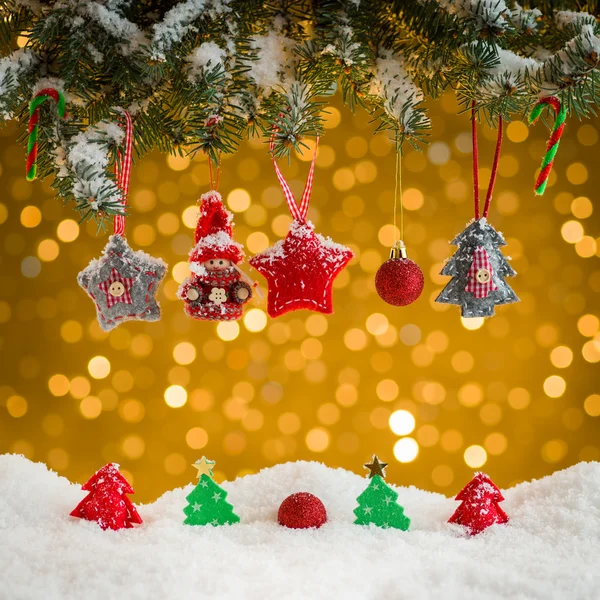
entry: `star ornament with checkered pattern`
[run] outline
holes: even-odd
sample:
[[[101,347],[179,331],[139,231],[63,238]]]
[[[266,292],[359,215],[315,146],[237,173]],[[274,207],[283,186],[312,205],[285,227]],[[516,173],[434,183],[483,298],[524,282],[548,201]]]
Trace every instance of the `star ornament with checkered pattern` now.
[[[124,236],[115,234],[110,239],[103,251],[101,258],[92,260],[88,266],[78,274],[78,282],[95,303],[99,325],[105,331],[109,331],[128,320],[155,321],[160,320],[160,306],[155,297],[160,283],[166,274],[167,266],[161,259],[156,259],[141,251],[133,251],[129,246]]]
[[[503,255],[500,247],[506,245],[503,235],[497,231],[483,217],[472,221],[451,243],[458,246],[458,250],[444,265],[441,274],[453,277],[435,300],[440,303],[460,305],[462,316],[466,318],[489,317],[494,315],[495,306],[518,302],[519,298],[505,280],[506,277],[517,275],[509,263],[509,258]]]

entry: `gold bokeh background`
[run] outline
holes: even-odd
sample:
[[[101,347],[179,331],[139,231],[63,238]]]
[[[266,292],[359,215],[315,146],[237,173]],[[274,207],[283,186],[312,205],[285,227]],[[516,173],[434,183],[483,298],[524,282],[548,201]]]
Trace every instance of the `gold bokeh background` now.
[[[389,463],[388,480],[454,495],[479,467],[503,487],[549,473],[582,460],[600,460],[600,415],[598,295],[600,291],[600,228],[593,204],[597,185],[598,121],[568,121],[547,195],[535,198],[531,189],[549,131],[541,124],[532,129],[519,122],[508,124],[490,220],[506,237],[517,276],[509,281],[522,302],[499,308],[493,319],[461,321],[459,308],[432,302],[448,278],[438,275],[444,260],[456,250],[447,243],[473,217],[469,122],[450,93],[429,106],[433,125],[430,143],[422,153],[405,148],[402,173],[408,254],[421,265],[427,282],[422,298],[412,306],[397,309],[381,302],[374,289],[374,272],[387,257],[392,240],[394,151],[385,135],[373,136],[375,125],[363,110],[353,114],[334,99],[321,144],[310,214],[317,231],[351,247],[357,256],[335,282],[333,316],[297,311],[274,320],[266,318],[264,300],[247,307],[244,321],[219,325],[188,319],[174,293],[185,274],[199,196],[208,189],[208,166],[202,156],[191,160],[152,153],[133,167],[127,232],[132,246],[164,258],[170,269],[159,294],[164,317],[157,323],[127,323],[107,334],[98,329],[92,302],[78,286],[75,275],[102,251],[107,236],[97,236],[94,223],[77,226],[78,215],[55,198],[47,182],[27,183],[23,175],[24,154],[13,125],[0,131],[0,231],[2,248],[0,278],[0,452],[17,452],[46,464],[72,480],[82,482],[107,461],[119,462],[136,489],[136,501],[148,501],[195,478],[190,464],[203,454],[217,461],[217,479],[230,478],[289,460],[316,460],[362,473],[362,465],[374,452]],[[251,255],[284,236],[290,219],[264,143],[255,139],[223,161],[220,190],[236,217],[235,235]],[[487,185],[496,131],[480,127],[481,186]],[[281,167],[297,194],[304,184],[310,153]]]

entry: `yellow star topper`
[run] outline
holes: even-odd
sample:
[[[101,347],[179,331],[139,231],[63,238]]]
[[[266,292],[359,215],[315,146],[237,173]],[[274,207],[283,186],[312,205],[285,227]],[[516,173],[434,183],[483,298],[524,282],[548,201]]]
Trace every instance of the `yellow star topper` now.
[[[213,474],[212,470],[216,463],[216,461],[212,461],[208,460],[205,456],[201,456],[203,457],[192,464],[198,471],[197,478],[200,479],[202,475],[206,475],[212,479],[213,478]]]

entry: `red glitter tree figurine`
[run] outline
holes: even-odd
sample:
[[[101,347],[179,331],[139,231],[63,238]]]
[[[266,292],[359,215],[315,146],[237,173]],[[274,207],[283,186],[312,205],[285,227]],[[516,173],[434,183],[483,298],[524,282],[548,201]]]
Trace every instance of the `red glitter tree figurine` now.
[[[455,499],[462,502],[448,522],[462,525],[467,529],[470,535],[478,534],[491,525],[507,523],[509,519],[498,503],[505,500],[499,489],[485,473],[477,472],[473,478],[459,493]]]
[[[125,494],[131,494],[135,491],[118,470],[119,464],[109,463],[103,467],[82,486],[82,490],[90,492],[70,514],[75,517],[97,522],[104,531],[109,528],[115,530],[133,527],[133,524],[141,524],[142,520],[133,504]]]

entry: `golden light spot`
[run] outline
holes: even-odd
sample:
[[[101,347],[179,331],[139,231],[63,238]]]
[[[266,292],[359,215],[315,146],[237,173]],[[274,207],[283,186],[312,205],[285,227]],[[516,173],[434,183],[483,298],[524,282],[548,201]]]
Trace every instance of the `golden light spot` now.
[[[389,426],[393,433],[397,435],[408,435],[415,429],[415,418],[408,410],[397,410],[390,415],[389,420]]]
[[[192,363],[196,358],[196,348],[192,343],[188,342],[179,342],[175,347],[173,351],[173,357],[176,362],[181,365],[187,365]]]
[[[485,320],[484,317],[479,317],[469,318],[461,317],[461,323],[464,328],[468,330],[475,330],[480,329],[483,325]]]
[[[264,415],[257,409],[250,409],[244,416],[241,421],[243,427],[248,431],[258,431],[263,427],[264,423]]]
[[[384,379],[377,384],[376,391],[377,395],[382,401],[389,402],[394,400],[398,397],[399,391],[399,386],[394,380],[390,379]]]
[[[472,355],[467,351],[458,351],[452,356],[451,360],[451,364],[454,370],[459,373],[466,373],[472,370],[474,365],[474,359]]]
[[[227,203],[230,209],[234,212],[238,213],[243,212],[248,209],[251,203],[251,199],[250,195],[248,191],[242,188],[235,188],[228,194],[227,199]]]
[[[33,228],[38,226],[41,222],[42,216],[41,212],[38,207],[34,206],[26,206],[21,210],[20,220],[22,225],[27,228]]]
[[[465,449],[463,457],[465,462],[469,467],[474,468],[480,468],[486,463],[487,459],[487,452],[482,446],[478,445],[471,445]]]
[[[126,457],[133,460],[136,460],[142,457],[145,451],[145,443],[143,439],[138,435],[133,434],[128,436],[124,438],[121,444],[121,450]]]
[[[542,446],[541,451],[542,458],[549,463],[557,463],[564,459],[568,451],[568,447],[565,441],[558,439],[553,439],[548,441]]]
[[[575,250],[578,255],[583,258],[589,258],[595,256],[597,252],[597,242],[593,237],[589,236],[583,236],[575,245]]]
[[[381,227],[378,233],[378,238],[381,244],[390,248],[394,245],[395,241],[399,239],[400,231],[398,227],[391,224],[388,224]]]
[[[164,393],[164,397],[165,403],[169,406],[173,408],[177,408],[181,407],[185,405],[187,401],[187,391],[182,386],[178,385],[171,385],[166,389]]]
[[[347,191],[351,189],[356,183],[356,179],[353,171],[349,168],[344,167],[336,170],[333,176],[332,181],[335,188],[339,191]]]
[[[428,348],[425,344],[420,344],[411,349],[411,359],[414,365],[420,367],[426,367],[433,363],[434,355]]]
[[[376,340],[379,345],[383,347],[390,347],[394,346],[397,342],[398,338],[398,331],[394,325],[389,325],[385,332],[376,336]]]
[[[328,106],[326,110],[323,111],[321,115],[324,122],[323,125],[325,129],[332,129],[338,126],[341,122],[341,113],[338,109],[334,107]]]
[[[49,378],[48,387],[50,391],[54,396],[59,397],[65,396],[69,392],[70,384],[69,379],[65,375],[61,374],[56,374]]]
[[[583,227],[579,221],[570,220],[564,223],[561,228],[561,234],[564,240],[568,243],[574,244],[582,239],[584,235],[584,231]]]
[[[370,183],[374,181],[377,177],[377,167],[373,161],[365,160],[358,163],[355,167],[354,172],[357,179],[359,183]]]
[[[119,414],[122,420],[129,423],[138,423],[142,421],[145,415],[145,406],[138,400],[131,398],[123,401],[119,404]]]
[[[291,221],[291,216],[284,214],[283,215],[279,215],[272,220],[271,227],[272,231],[279,237],[285,237],[288,232]]]
[[[526,408],[530,404],[531,400],[530,394],[527,389],[518,387],[510,390],[507,397],[508,404],[515,410],[521,410]]]
[[[494,403],[487,403],[481,407],[479,414],[481,421],[488,426],[492,426],[497,424],[501,420],[502,416],[502,409],[498,404]]]
[[[483,390],[480,384],[476,383],[467,383],[460,388],[458,392],[458,400],[463,406],[470,407],[478,406],[483,400]]]
[[[71,380],[69,392],[73,398],[81,400],[89,395],[91,390],[91,386],[89,381],[86,377],[80,376],[76,376]]]
[[[586,314],[579,318],[577,326],[580,333],[587,337],[592,337],[598,333],[600,329],[600,319],[595,315],[590,314]]]
[[[454,477],[454,473],[451,467],[444,465],[438,465],[432,470],[431,477],[434,484],[440,487],[446,487],[452,484]]]
[[[287,412],[280,415],[277,421],[278,427],[281,432],[286,435],[292,435],[298,432],[301,426],[301,422],[299,416],[295,413],[291,412]]]
[[[362,329],[354,328],[347,331],[344,335],[344,342],[347,348],[353,351],[358,351],[362,350],[366,347],[367,343],[367,337],[365,333]]]
[[[26,400],[22,396],[14,395],[8,398],[6,402],[6,408],[10,416],[14,418],[19,418],[23,416],[27,413],[28,408],[28,404]]]
[[[260,332],[265,328],[267,324],[267,320],[266,313],[262,310],[257,308],[253,308],[246,313],[244,317],[244,324],[247,330],[251,332]]]
[[[226,453],[232,455],[239,455],[245,450],[246,446],[246,436],[244,432],[238,431],[232,431],[225,435],[222,445]]]
[[[446,396],[446,390],[440,383],[436,382],[426,382],[422,387],[421,395],[425,403],[434,405],[441,404],[444,400]]]
[[[410,437],[406,437],[395,442],[393,450],[394,456],[399,463],[408,463],[414,461],[418,455],[419,451],[419,446],[417,441]]]
[[[582,349],[582,354],[585,360],[591,363],[595,363],[600,361],[600,340],[591,340],[585,343]]]
[[[600,416],[600,394],[594,394],[587,397],[584,402],[584,410],[589,416],[596,417]]]
[[[553,324],[547,323],[538,327],[535,334],[536,340],[538,344],[544,347],[549,347],[555,344],[558,338],[559,333],[556,327]]]
[[[425,424],[418,429],[416,433],[417,440],[421,446],[427,447],[431,447],[438,443],[440,435],[438,429],[434,425],[430,424]]]
[[[323,335],[326,333],[328,326],[328,322],[326,317],[323,315],[314,314],[307,317],[305,325],[307,333],[312,336],[316,336],[318,337]]]
[[[363,137],[355,136],[348,139],[345,146],[346,152],[350,158],[358,159],[363,157],[368,151],[368,145],[366,140]]]
[[[100,356],[94,356],[88,363],[88,371],[94,379],[103,379],[107,377],[110,373],[111,367],[110,363],[106,357]]]
[[[287,368],[291,371],[298,371],[303,370],[307,362],[301,352],[297,349],[293,349],[286,352],[284,356],[284,363]]]
[[[587,146],[591,146],[595,145],[598,141],[598,133],[594,126],[590,124],[583,124],[578,128],[577,133],[577,138],[580,144]]]
[[[574,199],[571,204],[571,211],[575,217],[579,219],[583,219],[587,218],[591,216],[593,212],[593,205],[589,198],[581,196]]]
[[[62,242],[69,243],[76,240],[79,235],[80,229],[79,224],[75,221],[71,219],[66,219],[61,221],[57,227],[57,236]]]
[[[326,403],[317,408],[317,417],[320,422],[325,425],[333,425],[339,421],[341,413],[340,408],[336,405],[332,403]]]
[[[357,388],[353,385],[349,383],[343,383],[337,388],[336,393],[336,401],[342,406],[346,407],[350,407],[356,404],[358,400],[358,393]]]
[[[149,335],[145,334],[139,334],[134,336],[131,342],[130,348],[130,352],[135,356],[139,357],[143,357],[147,356],[152,352],[153,346],[153,340]]]
[[[270,244],[268,236],[262,232],[256,231],[249,235],[247,239],[246,244],[249,250],[254,253],[259,253],[263,251],[268,248]]]
[[[61,336],[65,342],[71,343],[75,343],[81,340],[83,333],[83,329],[80,323],[76,321],[70,320],[63,323],[60,330]]]
[[[505,452],[508,446],[508,441],[505,435],[499,432],[495,432],[490,434],[486,437],[484,442],[484,446],[488,453],[492,455],[499,455]]]
[[[11,307],[9,303],[5,301],[0,301],[0,323],[5,323],[9,321],[11,317]]]
[[[551,362],[555,367],[560,368],[566,368],[572,363],[573,359],[573,353],[571,349],[566,346],[558,346],[551,351],[550,358]]]
[[[509,191],[506,191],[499,194],[497,206],[500,213],[508,216],[512,215],[516,213],[519,207],[519,198],[517,194]]]
[[[452,453],[458,451],[462,447],[463,443],[463,436],[459,431],[452,429],[446,431],[441,435],[440,439],[440,443],[444,451]]]
[[[186,438],[186,442],[190,448],[197,450],[204,448],[208,443],[209,438],[207,432],[201,427],[194,427],[187,431]]]
[[[170,169],[174,171],[182,171],[188,168],[191,161],[188,156],[178,156],[180,155],[169,154],[167,157],[167,163]]]
[[[1,203],[0,204],[0,224],[1,224],[5,223],[8,218],[8,210],[5,204]],[[0,175],[1,173],[1,167],[0,169]]]
[[[524,141],[528,138],[529,130],[526,124],[520,121],[514,121],[509,123],[506,129],[507,136],[512,142],[519,143]]]
[[[378,313],[373,313],[367,318],[366,323],[366,328],[369,333],[376,336],[384,334],[387,331],[389,324],[388,318],[384,314]]]
[[[421,339],[421,332],[420,328],[416,325],[412,324],[405,324],[400,330],[400,338],[403,343],[410,346],[416,345]]]
[[[198,206],[194,205],[188,207],[182,212],[181,219],[185,227],[191,229],[195,229],[199,215],[199,211]]]
[[[85,419],[91,420],[97,418],[101,414],[102,410],[102,404],[99,398],[93,396],[89,396],[81,400],[79,407],[80,412]]]
[[[143,189],[136,192],[133,196],[133,202],[136,208],[140,212],[149,212],[155,207],[156,203],[156,195],[153,190],[147,189]]]
[[[447,334],[441,330],[431,332],[427,337],[426,340],[427,347],[433,352],[436,353],[442,353],[448,348],[449,344],[449,338]]]
[[[161,234],[167,236],[171,236],[177,232],[180,224],[179,219],[177,215],[171,212],[167,212],[159,216],[157,223],[157,228]]]
[[[552,376],[550,376],[544,381],[543,388],[546,395],[552,398],[557,398],[563,395],[566,389],[566,382],[562,377],[555,375]]]
[[[176,263],[172,270],[172,275],[174,279],[177,283],[182,283],[190,274],[189,266],[187,261],[183,261]]]
[[[317,427],[312,429],[307,432],[305,439],[306,446],[313,452],[322,452],[326,450],[329,445],[330,441],[329,433],[325,429]]]
[[[320,358],[322,354],[323,350],[323,346],[321,342],[317,339],[313,338],[308,338],[302,342],[300,349],[302,354],[306,359],[313,360]]]
[[[57,471],[63,471],[68,468],[69,464],[69,455],[64,449],[60,448],[53,448],[48,452],[47,457],[47,462],[49,466],[53,469]]]
[[[424,201],[424,197],[421,191],[416,188],[409,188],[404,191],[402,199],[404,208],[411,211],[418,210],[423,207]]]
[[[149,246],[155,241],[156,237],[156,233],[153,226],[148,224],[142,224],[136,226],[133,230],[133,238],[136,244],[143,246]]]
[[[383,262],[381,255],[377,250],[373,249],[369,249],[362,253],[359,260],[362,269],[367,273],[375,273],[379,268]]]
[[[237,338],[239,334],[240,330],[238,323],[234,321],[223,321],[218,324],[216,330],[219,338],[224,341],[231,341]]]
[[[585,183],[588,178],[588,172],[586,167],[583,163],[576,162],[569,165],[566,171],[567,178],[570,183],[575,185],[579,185]]]

